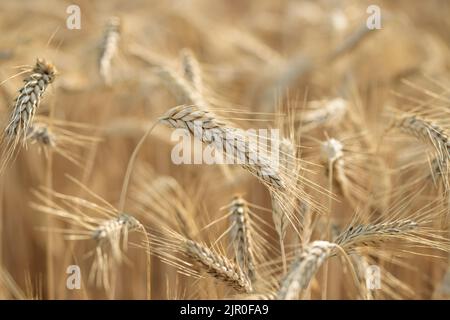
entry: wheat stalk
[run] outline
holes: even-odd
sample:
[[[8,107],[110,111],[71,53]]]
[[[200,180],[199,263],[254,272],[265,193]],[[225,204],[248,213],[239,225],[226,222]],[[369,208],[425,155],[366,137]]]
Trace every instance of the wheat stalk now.
[[[79,197],[67,195],[47,189],[42,189],[42,191],[35,191],[34,194],[38,201],[32,202],[31,206],[36,210],[46,214],[55,216],[67,222],[70,222],[74,228],[59,230],[70,240],[90,240],[95,241],[94,257],[88,279],[90,283],[96,282],[97,287],[103,286],[109,292],[111,288],[110,285],[109,274],[113,267],[113,263],[121,263],[123,259],[123,251],[127,248],[129,232],[138,230],[139,229],[144,230],[143,225],[135,218],[130,215],[118,212],[114,207],[85,187],[79,182],[72,178],[72,181],[76,183],[101,203],[101,205],[84,199]],[[51,201],[47,200],[50,194]],[[113,256],[110,260],[110,252]],[[149,263],[146,267],[150,268]]]
[[[217,279],[232,287],[238,291],[248,293],[252,292],[252,286],[249,280],[239,267],[223,256],[215,253],[208,248],[192,240],[186,240],[184,243],[184,247],[185,253],[197,262],[208,274]]]
[[[111,17],[108,22],[105,31],[103,38],[102,43],[99,61],[99,73],[103,80],[106,84],[110,84],[112,80],[111,79],[111,66],[112,60],[117,51],[120,38],[121,20],[117,17]]]
[[[99,242],[103,242],[107,239],[115,238],[119,235],[125,233],[127,229],[129,231],[137,229],[141,224],[133,217],[127,214],[122,213],[115,218],[107,220],[102,223],[94,230],[92,234],[92,238]]]
[[[278,235],[280,244],[284,273],[287,269],[284,242],[289,221],[289,217],[293,218],[295,211],[295,195],[292,194],[295,190],[289,189],[279,196],[273,192],[271,193],[272,209],[272,217],[276,231]],[[290,139],[284,138],[280,141],[279,150],[279,158],[280,168],[284,171],[284,175],[289,179],[288,185],[294,185],[296,184],[298,169],[296,159],[296,148]]]
[[[41,99],[49,84],[50,84],[54,81],[56,74],[56,69],[52,64],[47,62],[43,59],[37,59],[36,65],[34,67],[31,74],[24,80],[25,84],[19,91],[19,94],[15,100],[15,104],[8,124],[5,130],[6,135],[8,139],[20,138],[21,135],[24,143],[35,114],[40,105]]]
[[[420,117],[416,115],[410,116],[405,116],[398,119],[394,122],[394,126],[400,129],[401,131],[411,135],[435,149],[439,157],[443,163],[448,163],[450,155],[450,144],[447,132],[436,124],[430,121]]]
[[[177,73],[171,69],[167,67],[161,67],[158,73],[177,98],[177,101],[182,104],[192,104],[203,110],[208,110],[208,105],[201,94],[196,90],[194,89],[189,80],[184,78]]]
[[[313,101],[308,104],[313,110],[306,111],[298,116],[296,120],[300,122],[302,126],[298,129],[302,132],[310,131],[321,126],[326,126],[335,125],[342,120],[348,109],[348,102],[341,98],[337,98],[329,100]]]
[[[365,246],[378,243],[390,238],[395,238],[415,230],[419,226],[417,222],[407,219],[402,219],[395,221],[363,225],[351,226],[344,231],[335,239],[335,243],[339,244],[343,249],[350,249],[359,246]]]
[[[251,227],[249,217],[247,204],[243,198],[237,195],[233,200],[230,209],[231,213],[230,217],[232,226],[231,233],[232,240],[235,250],[236,259],[240,267],[247,275],[252,284],[256,279],[255,261]]]
[[[39,108],[41,100],[47,88],[54,80],[57,73],[56,69],[52,64],[47,62],[43,59],[37,59],[36,63],[29,76],[24,79],[25,84],[20,90],[15,102],[9,121],[2,136],[2,149],[0,172],[5,169],[9,161],[15,157],[19,143],[26,144],[28,134],[38,107]]]
[[[281,190],[285,190],[285,185],[270,160],[258,154],[245,135],[241,133],[235,128],[228,126],[222,122],[212,113],[201,109],[195,106],[188,106],[182,105],[170,109],[166,114],[159,118],[160,122],[165,124],[172,128],[185,129],[194,137],[207,144],[212,144],[225,155],[233,157],[236,163],[242,160],[241,166],[248,171],[256,176],[265,184],[270,188]]]
[[[277,197],[272,194],[272,217],[274,222],[275,228],[281,241],[285,238],[287,226],[288,226],[288,216],[292,216],[294,212],[293,201],[288,201],[282,204],[283,200]],[[295,172],[297,168],[296,161],[296,149],[292,142],[289,139],[283,138],[279,145],[280,151],[279,159],[281,170],[286,170],[286,175],[294,179],[296,178]],[[286,195],[290,192],[286,191]]]
[[[336,244],[325,241],[318,240],[311,243],[306,246],[292,264],[288,272],[281,282],[280,288],[278,292],[277,299],[282,300],[291,300],[296,298],[301,292],[307,288],[311,280],[322,264],[333,252],[336,247]]]

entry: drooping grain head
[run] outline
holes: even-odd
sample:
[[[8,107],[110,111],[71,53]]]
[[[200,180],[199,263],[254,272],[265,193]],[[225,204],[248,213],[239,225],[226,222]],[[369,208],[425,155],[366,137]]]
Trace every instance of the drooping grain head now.
[[[25,84],[19,91],[19,95],[16,97],[14,108],[10,117],[9,123],[5,130],[6,135],[9,139],[20,138],[21,134],[24,142],[26,141],[26,136],[42,97],[47,88],[54,80],[57,73],[56,68],[50,63],[43,59],[37,59],[36,65],[33,69],[31,74],[24,80]]]
[[[186,254],[196,261],[208,274],[232,287],[239,292],[249,293],[253,291],[252,286],[246,275],[242,271],[239,267],[223,256],[215,253],[208,248],[192,240],[186,240],[184,245]]]
[[[241,164],[242,167],[257,177],[267,186],[280,192],[284,191],[286,187],[282,178],[279,174],[277,165],[271,162],[271,160],[257,152],[257,147],[252,142],[252,138],[247,135],[244,131],[230,126],[219,120],[216,115],[208,111],[201,109],[196,106],[189,106],[181,105],[168,110],[163,116],[159,118],[160,123],[165,124],[172,128],[179,129],[186,129],[194,138],[198,139],[206,144],[211,144],[224,155],[231,158],[235,163]]]

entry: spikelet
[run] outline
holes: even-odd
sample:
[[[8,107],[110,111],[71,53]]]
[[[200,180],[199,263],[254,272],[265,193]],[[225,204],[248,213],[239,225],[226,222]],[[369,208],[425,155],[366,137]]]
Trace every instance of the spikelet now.
[[[303,113],[298,115],[296,119],[301,124],[300,128],[299,128],[301,132],[306,132],[317,128],[321,126],[335,126],[342,120],[348,109],[348,102],[341,98],[335,98],[330,100],[314,101],[310,102],[308,106],[311,108]]]
[[[447,132],[436,124],[428,120],[415,115],[408,115],[400,118],[396,120],[394,126],[398,128],[402,131],[415,137],[435,149],[440,160],[447,162],[449,161],[450,153],[450,144]]]
[[[281,282],[277,297],[278,300],[289,300],[296,299],[301,292],[307,288],[310,282],[324,261],[328,259],[336,247],[336,244],[325,241],[314,241],[306,246],[292,264],[288,272]]]
[[[117,51],[119,43],[120,38],[121,22],[118,17],[111,17],[107,24],[102,43],[99,61],[99,72],[101,77],[104,82],[109,85],[112,81],[111,76],[111,67],[112,61]]]

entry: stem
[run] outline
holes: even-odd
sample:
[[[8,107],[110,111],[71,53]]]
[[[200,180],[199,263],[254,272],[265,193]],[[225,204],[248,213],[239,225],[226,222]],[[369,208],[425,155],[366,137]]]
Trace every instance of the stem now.
[[[47,215],[47,227],[49,231],[48,233],[47,231],[46,258],[47,288],[47,298],[51,300],[55,299],[54,267],[53,262],[52,256],[54,248],[54,237],[52,229],[52,215]],[[48,159],[46,165],[46,177],[45,184],[48,190],[47,195],[47,205],[51,207],[52,197],[51,191],[53,188],[53,182],[52,184],[53,177],[52,173],[53,159],[53,151],[50,147],[48,150]],[[50,117],[50,129],[52,125],[51,121],[54,117],[54,102],[50,106],[49,119]]]
[[[322,300],[327,300],[328,282],[329,265],[328,260],[328,258],[326,262],[325,260],[323,275],[323,282],[322,287],[323,285],[322,294]],[[328,202],[328,209],[329,207],[328,213],[326,219],[327,219],[326,232],[326,238],[328,239],[330,238],[331,230],[331,221],[332,201],[332,197],[329,197]],[[334,161],[329,161],[328,166],[329,177],[328,181],[330,194],[332,194],[333,190],[333,169]]]
[[[48,299],[52,300],[55,298],[54,293],[54,277],[53,279],[54,272],[54,268],[52,256],[53,252],[53,248],[54,239],[53,241],[52,222],[52,216],[47,214],[47,226],[48,230],[50,230],[47,234],[47,244],[46,257],[47,271],[46,269],[47,275],[47,289]],[[47,202],[49,206],[52,200],[52,196],[50,190],[52,190],[52,152],[50,149],[47,163],[46,168],[46,186],[49,191],[47,197]]]
[[[146,243],[146,296],[148,300],[151,300],[151,254],[150,243],[147,232],[146,231],[143,225],[140,226],[140,227],[144,233],[144,235]]]
[[[122,189],[119,202],[119,212],[123,212],[125,205],[128,187],[133,168],[134,168],[135,161],[139,151],[144,143],[146,139],[150,134],[151,132],[158,123],[159,122],[154,122],[147,130],[138,143],[135,148],[130,158],[125,175],[123,182]]]
[[[280,237],[279,237],[281,253],[283,268],[283,275],[286,275],[287,271],[287,265],[286,261],[285,248],[283,239]]]

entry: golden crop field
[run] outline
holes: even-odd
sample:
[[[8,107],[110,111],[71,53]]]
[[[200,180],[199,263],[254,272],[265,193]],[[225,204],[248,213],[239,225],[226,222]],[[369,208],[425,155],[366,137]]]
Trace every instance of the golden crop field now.
[[[0,5],[0,299],[422,299],[448,299],[450,295],[449,240],[450,104],[450,1],[263,0],[73,1],[42,0],[28,1],[1,0]]]

